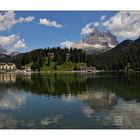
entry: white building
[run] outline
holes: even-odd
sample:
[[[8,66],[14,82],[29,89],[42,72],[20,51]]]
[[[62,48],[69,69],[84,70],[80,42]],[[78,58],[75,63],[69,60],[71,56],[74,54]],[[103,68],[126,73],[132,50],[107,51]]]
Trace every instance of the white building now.
[[[0,62],[0,70],[16,70],[16,65],[14,63],[10,63]]]

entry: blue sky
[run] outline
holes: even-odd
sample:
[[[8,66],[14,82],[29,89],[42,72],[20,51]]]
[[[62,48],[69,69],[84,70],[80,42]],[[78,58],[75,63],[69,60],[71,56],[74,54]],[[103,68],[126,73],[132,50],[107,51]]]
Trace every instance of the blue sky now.
[[[129,31],[132,23],[131,24],[130,19],[134,19],[133,23],[134,22],[138,22],[139,20],[139,16],[140,14],[137,12],[132,13],[131,11],[129,16],[128,12],[106,11],[80,11],[76,12],[72,11],[36,11],[9,11],[7,12],[0,12],[0,42],[4,47],[9,49],[10,51],[17,50],[21,52],[28,51],[37,48],[42,48],[58,46],[63,42],[68,41],[77,42],[75,41],[80,41],[83,37],[89,33],[89,28],[91,31],[93,28],[97,28],[101,31],[103,31],[107,29],[110,29],[117,37],[119,41],[121,41],[126,38],[134,39],[138,36],[140,32],[136,33],[133,33]],[[81,33],[81,31],[85,26],[90,24],[92,26],[87,26],[88,30],[85,28],[88,32],[84,33]],[[124,29],[124,24],[129,26],[129,28],[128,29]],[[12,42],[6,42],[10,37],[10,41]],[[138,19],[133,17],[137,17],[135,16],[138,15]],[[22,47],[18,46],[20,43]],[[121,24],[119,20],[119,19],[121,19]],[[95,25],[95,22],[99,22],[97,23]],[[123,33],[121,28],[123,28]],[[102,16],[102,21],[101,19]],[[11,41],[14,40],[13,42]]]

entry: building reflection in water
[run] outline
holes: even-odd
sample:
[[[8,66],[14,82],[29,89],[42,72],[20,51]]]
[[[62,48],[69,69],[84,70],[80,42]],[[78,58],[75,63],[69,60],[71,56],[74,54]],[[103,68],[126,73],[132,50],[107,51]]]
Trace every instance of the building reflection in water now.
[[[5,74],[0,74],[0,82],[1,84],[10,83],[15,83],[16,81],[16,74],[13,74],[7,73]]]
[[[19,88],[18,90],[16,87],[17,86],[11,86],[12,84],[14,85],[16,83],[17,75],[12,73],[13,74],[7,73],[5,74],[0,74],[0,90],[1,88],[0,93],[0,109],[17,109],[21,107],[26,101],[26,96],[24,94],[20,94]],[[8,85],[5,87],[4,87],[7,83]]]

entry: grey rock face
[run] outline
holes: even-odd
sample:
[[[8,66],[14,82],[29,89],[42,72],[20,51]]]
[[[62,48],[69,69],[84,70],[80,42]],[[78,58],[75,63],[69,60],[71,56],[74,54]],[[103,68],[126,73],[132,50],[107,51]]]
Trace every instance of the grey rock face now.
[[[118,43],[116,36],[115,36],[108,30],[107,30],[103,32],[98,31],[100,30],[94,29],[94,31],[81,41],[84,43],[85,43],[93,45],[97,45],[97,44],[102,46],[104,47],[108,47],[112,48],[116,46]]]

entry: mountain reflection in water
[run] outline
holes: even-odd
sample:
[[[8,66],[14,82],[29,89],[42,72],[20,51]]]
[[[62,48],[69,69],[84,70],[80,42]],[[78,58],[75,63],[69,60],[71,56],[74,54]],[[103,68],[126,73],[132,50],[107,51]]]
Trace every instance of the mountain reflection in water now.
[[[140,78],[139,74],[125,75],[126,74],[116,73],[112,74],[108,73],[103,73],[96,75],[81,75],[77,74],[67,75],[45,75],[37,74],[27,75],[5,74],[0,74],[0,128],[140,128],[140,110],[139,112],[140,104],[139,102],[140,98]]]

